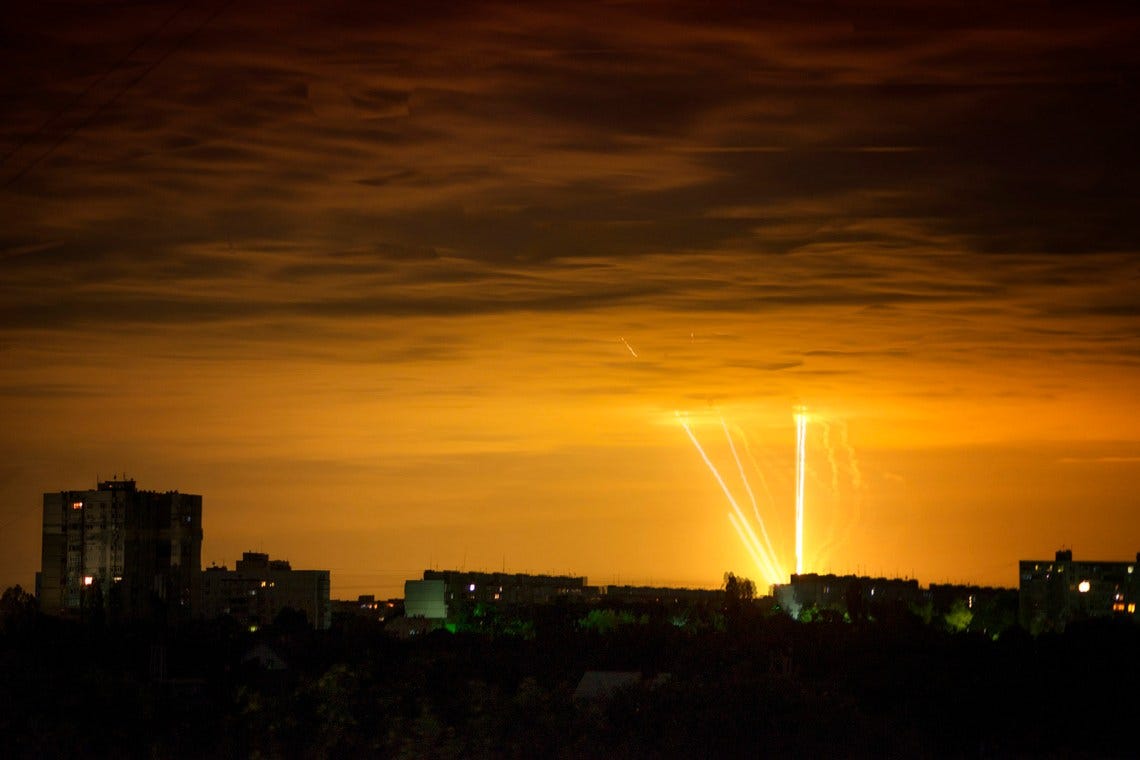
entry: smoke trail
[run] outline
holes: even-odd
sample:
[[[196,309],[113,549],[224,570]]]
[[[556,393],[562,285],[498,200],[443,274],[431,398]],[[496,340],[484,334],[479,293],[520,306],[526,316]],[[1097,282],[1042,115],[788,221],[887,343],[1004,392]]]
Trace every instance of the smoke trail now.
[[[837,496],[839,492],[838,473],[838,468],[834,448],[831,444],[830,439],[830,426],[826,419],[819,419],[822,431],[823,444],[826,452],[831,473],[831,486],[833,494]]]
[[[862,489],[862,479],[860,467],[856,458],[855,451],[849,442],[848,432],[848,428],[845,422],[841,422],[841,443],[847,454],[849,466],[851,470],[853,485],[857,491]]]
[[[849,502],[845,501],[849,508],[842,510],[843,520],[836,518],[829,529],[827,540],[821,545],[818,556],[821,562],[832,549],[849,541],[861,516],[863,482],[854,447],[849,443],[847,423],[842,420],[835,420],[839,427],[840,447],[844,452],[852,488],[852,494]]]

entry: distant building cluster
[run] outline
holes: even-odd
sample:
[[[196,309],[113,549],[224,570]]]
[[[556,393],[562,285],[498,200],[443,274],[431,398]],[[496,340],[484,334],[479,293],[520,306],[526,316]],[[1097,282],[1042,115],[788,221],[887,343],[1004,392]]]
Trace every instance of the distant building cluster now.
[[[934,584],[923,590],[915,580],[812,574],[792,575],[789,583],[774,587],[774,595],[780,604],[797,618],[802,611],[831,611],[855,618],[893,607],[963,620],[974,617],[993,620],[1007,613],[1024,629],[1034,634],[1063,631],[1071,623],[1087,619],[1116,618],[1140,621],[1137,610],[1140,599],[1140,552],[1133,561],[1075,561],[1071,550],[1057,551],[1054,560],[1023,560],[1019,562],[1019,586],[1017,590],[964,585]]]
[[[41,611],[58,616],[99,616],[112,621],[144,621],[175,624],[194,619],[228,617],[252,631],[272,623],[291,610],[319,629],[330,628],[334,614],[383,624],[402,617],[406,633],[429,629],[443,621],[485,615],[488,609],[520,608],[559,601],[589,604],[653,604],[671,608],[718,608],[726,602],[725,590],[627,586],[590,586],[585,577],[426,569],[420,579],[406,580],[404,600],[377,601],[373,595],[336,603],[330,599],[331,578],[329,570],[294,570],[288,562],[257,552],[245,552],[232,571],[223,566],[201,569],[202,499],[200,495],[139,490],[132,479],[100,481],[95,489],[44,493],[41,568],[35,579]],[[944,584],[921,588],[916,580],[812,573],[798,574],[772,589],[773,603],[800,619],[836,614],[855,621],[904,609],[927,618],[942,617],[951,628],[985,631],[1002,629],[1016,623],[1031,633],[1058,632],[1083,619],[1116,617],[1137,620],[1140,597],[1140,552],[1134,561],[1075,561],[1071,550],[1063,550],[1052,560],[1020,560],[1018,589]]]
[[[58,616],[97,617],[120,622],[182,623],[197,618],[212,618],[228,615],[252,629],[272,622],[285,609],[303,613],[310,625],[327,629],[331,623],[330,574],[328,570],[293,570],[286,560],[270,560],[267,554],[247,552],[232,571],[222,567],[201,568],[202,522],[202,496],[175,492],[140,491],[132,479],[100,481],[95,489],[44,493],[41,569],[36,578],[36,590],[42,612]]]
[[[424,570],[422,579],[405,581],[405,613],[408,618],[443,619],[453,617],[481,605],[504,607],[545,604],[559,599],[594,604],[604,601],[611,603],[641,603],[650,602],[667,606],[703,603],[719,605],[724,599],[724,590],[627,586],[590,586],[585,576],[565,576],[475,572],[452,570]]]

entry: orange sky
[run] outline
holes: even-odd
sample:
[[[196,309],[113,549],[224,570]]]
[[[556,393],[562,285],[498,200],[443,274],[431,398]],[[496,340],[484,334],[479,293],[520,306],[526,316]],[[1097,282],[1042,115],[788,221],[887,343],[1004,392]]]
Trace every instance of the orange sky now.
[[[1140,548],[1140,313],[1138,14],[1126,4],[1014,5],[822,3],[808,6],[658,3],[576,5],[236,3],[48,6],[3,11],[0,68],[8,112],[0,127],[0,456],[0,583],[30,585],[38,565],[41,492],[84,488],[124,470],[144,488],[204,495],[204,562],[231,563],[248,549],[331,571],[334,596],[395,595],[427,566],[585,574],[594,582],[717,586],[725,570],[761,578],[728,519],[730,505],[675,417],[681,411],[748,515],[750,486],[785,571],[793,566],[794,407],[806,405],[805,569],[1015,586],[1017,560],[1071,547],[1078,558],[1131,558]],[[725,439],[724,419],[745,469],[746,487]]]

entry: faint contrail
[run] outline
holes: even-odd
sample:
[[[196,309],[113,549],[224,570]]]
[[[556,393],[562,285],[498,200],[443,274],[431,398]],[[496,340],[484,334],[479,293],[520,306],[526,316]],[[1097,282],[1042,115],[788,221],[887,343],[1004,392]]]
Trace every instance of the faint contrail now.
[[[625,346],[629,351],[634,358],[638,358],[638,354],[626,340],[624,337],[620,337],[619,339]]]

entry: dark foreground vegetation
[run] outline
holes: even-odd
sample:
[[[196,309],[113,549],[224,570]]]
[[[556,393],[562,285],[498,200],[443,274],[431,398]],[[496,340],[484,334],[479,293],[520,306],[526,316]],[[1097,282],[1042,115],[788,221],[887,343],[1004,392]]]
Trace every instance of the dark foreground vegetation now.
[[[405,757],[409,758],[902,757],[1133,757],[1140,745],[1136,724],[1140,647],[1139,627],[1110,621],[1082,623],[1062,634],[1031,638],[1014,627],[999,637],[950,632],[907,613],[854,623],[827,616],[803,623],[752,604],[727,610],[698,610],[683,620],[649,606],[592,613],[568,604],[529,609],[526,634],[437,631],[399,641],[368,620],[343,619],[328,632],[314,632],[294,617],[281,616],[274,626],[252,633],[224,620],[175,630],[106,627],[97,621],[67,622],[39,616],[31,598],[5,593],[0,642],[0,727],[4,757]],[[609,692],[574,696],[586,671],[625,671],[631,683]]]

